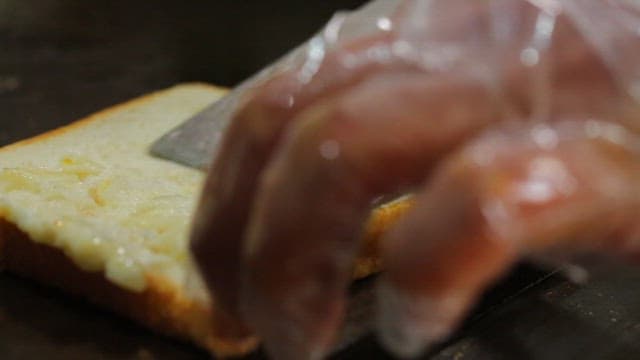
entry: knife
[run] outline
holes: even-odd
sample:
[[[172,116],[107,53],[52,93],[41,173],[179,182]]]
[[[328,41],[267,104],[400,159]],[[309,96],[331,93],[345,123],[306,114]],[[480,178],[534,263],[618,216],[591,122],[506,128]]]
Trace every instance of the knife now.
[[[237,86],[226,95],[163,136],[151,145],[150,152],[154,156],[169,160],[191,167],[203,170],[208,169],[225,131],[237,107],[245,94],[252,89],[263,80],[268,78],[282,66],[289,61],[294,61],[301,56],[304,49],[304,44],[273,65],[266,68]]]
[[[221,99],[210,105],[178,127],[172,130],[153,143],[150,149],[151,155],[179,163],[190,167],[206,170],[212,161],[224,133],[236,109],[241,102],[245,95],[266,79],[284,69],[292,68],[296,64],[303,64],[307,60],[319,61],[308,53],[320,46],[324,51],[324,45],[332,43],[338,36],[341,41],[347,38],[354,38],[376,29],[378,18],[393,13],[398,4],[398,0],[375,0],[352,12],[340,12],[333,16],[324,30],[310,40],[297,47],[271,65],[241,83]],[[358,16],[349,16],[356,13]]]

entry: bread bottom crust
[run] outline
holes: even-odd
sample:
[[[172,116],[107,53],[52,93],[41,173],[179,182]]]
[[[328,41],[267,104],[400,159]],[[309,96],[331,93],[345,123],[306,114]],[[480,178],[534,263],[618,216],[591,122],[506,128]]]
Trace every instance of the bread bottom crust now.
[[[93,303],[129,318],[157,332],[190,342],[202,347],[219,357],[237,356],[251,352],[257,347],[258,341],[245,330],[236,327],[219,313],[215,313],[215,308],[185,298],[171,286],[151,278],[145,291],[138,293],[125,290],[113,284],[105,278],[102,272],[87,272],[80,269],[60,250],[50,246],[36,243],[14,225],[4,220],[0,220],[0,268],[16,274],[30,278],[49,286],[54,286],[74,295],[82,297]]]

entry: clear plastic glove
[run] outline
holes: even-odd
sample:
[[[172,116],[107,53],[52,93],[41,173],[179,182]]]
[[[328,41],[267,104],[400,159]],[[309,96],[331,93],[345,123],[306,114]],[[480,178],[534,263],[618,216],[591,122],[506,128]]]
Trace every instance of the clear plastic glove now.
[[[267,349],[276,359],[312,359],[325,355],[341,322],[359,232],[374,197],[400,191],[415,192],[416,205],[382,241],[386,271],[379,285],[379,332],[384,343],[398,355],[411,356],[451,333],[483,291],[521,258],[567,258],[578,253],[591,252],[637,256],[640,251],[640,63],[640,7],[631,1],[617,0],[417,0],[400,2],[379,1],[363,12],[337,17],[308,46],[304,57],[295,59],[253,92],[237,113],[210,174],[193,231],[193,251],[216,301],[233,317],[242,320],[264,340]]]

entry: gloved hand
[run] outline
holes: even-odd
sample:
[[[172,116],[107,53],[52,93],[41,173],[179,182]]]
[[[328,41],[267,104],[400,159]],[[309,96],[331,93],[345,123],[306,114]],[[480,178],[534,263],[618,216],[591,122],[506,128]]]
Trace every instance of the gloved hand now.
[[[485,289],[521,258],[569,259],[575,254],[590,252],[637,256],[640,249],[640,91],[640,8],[625,0],[414,0],[378,2],[373,9],[334,19],[309,45],[305,57],[288,65],[254,91],[238,111],[210,172],[193,231],[193,252],[216,301],[233,317],[244,322],[264,340],[267,350],[277,359],[320,358],[327,350],[340,323],[360,231],[374,197],[400,191],[415,192],[415,206],[383,240],[385,272],[379,285],[379,332],[384,343],[398,355],[414,355],[451,332]]]

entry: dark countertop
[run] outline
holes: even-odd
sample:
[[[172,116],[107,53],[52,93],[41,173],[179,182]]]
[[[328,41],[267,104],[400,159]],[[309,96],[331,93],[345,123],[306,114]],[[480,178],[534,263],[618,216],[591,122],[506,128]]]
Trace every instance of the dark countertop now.
[[[354,0],[272,1],[203,1],[179,2],[164,0],[154,1],[4,0],[0,2],[0,146],[65,124],[97,110],[147,92],[185,81],[205,81],[225,85],[234,84],[306,37],[321,25],[335,9],[352,7],[361,2]],[[640,359],[640,269],[618,265],[593,267],[591,282],[575,286],[558,275],[522,266],[485,297],[484,303],[452,339],[425,357],[431,359]],[[126,321],[55,290],[39,286],[30,281],[2,273],[0,277],[0,359],[194,359],[206,359],[207,355],[194,348],[150,333]],[[336,359],[388,359],[370,336],[339,355]]]

